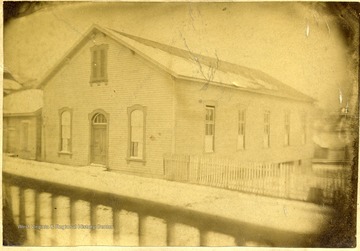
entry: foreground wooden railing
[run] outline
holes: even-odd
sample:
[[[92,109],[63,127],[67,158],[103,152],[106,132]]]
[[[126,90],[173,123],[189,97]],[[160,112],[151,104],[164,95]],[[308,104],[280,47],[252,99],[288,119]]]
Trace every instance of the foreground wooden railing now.
[[[273,163],[258,163],[200,156],[173,154],[166,154],[164,157],[164,177],[168,180],[219,187],[239,191],[281,198],[299,200],[331,205],[336,203],[339,195],[346,193],[347,187],[350,177],[350,172],[344,168],[335,172],[323,171],[317,170],[316,172],[309,168],[304,172],[304,167],[298,166],[294,166],[293,162]]]
[[[101,192],[94,189],[51,182],[44,180],[20,176],[4,171],[3,176],[4,196],[16,218],[15,222],[20,226],[32,224],[36,226],[53,226],[66,224],[75,226],[80,217],[84,218],[88,217],[89,226],[96,226],[105,222],[98,218],[102,207],[107,207],[111,215],[112,237],[112,242],[105,245],[129,245],[122,243],[122,229],[130,227],[130,223],[125,224],[118,215],[125,213],[126,218],[131,216],[136,226],[134,231],[138,242],[130,245],[140,246],[176,246],[180,245],[187,246],[246,246],[250,245],[261,246],[298,246],[303,247],[310,246],[315,237],[313,233],[303,233],[278,230],[276,224],[272,227],[266,227],[247,223],[234,219],[192,210],[188,208],[178,207],[152,201],[119,195],[115,193]],[[24,245],[40,245],[62,246],[79,244],[79,229],[62,230],[58,229],[31,229],[24,229],[27,239]],[[90,229],[89,235],[81,237],[83,245],[100,245],[101,229]],[[162,224],[164,231],[156,231],[156,244],[152,228],[153,218]],[[182,240],[182,236],[189,232],[193,233],[187,243]],[[84,213],[84,209],[79,210],[79,202],[86,203],[88,213]],[[51,212],[44,206],[44,202],[51,204]],[[66,208],[66,214],[60,214],[62,208]],[[44,201],[44,195],[47,195],[48,201]],[[45,215],[49,215],[50,219],[46,221]],[[18,201],[17,205],[11,203]],[[14,193],[15,189],[19,193]],[[69,239],[69,243],[64,242]]]

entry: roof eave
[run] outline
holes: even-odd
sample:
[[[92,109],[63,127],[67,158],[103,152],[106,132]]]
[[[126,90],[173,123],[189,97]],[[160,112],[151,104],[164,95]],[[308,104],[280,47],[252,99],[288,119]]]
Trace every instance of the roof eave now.
[[[184,80],[197,82],[199,83],[210,84],[214,86],[224,87],[241,91],[249,92],[264,95],[271,96],[293,100],[298,101],[309,103],[314,103],[315,101],[316,100],[310,97],[303,98],[297,97],[291,97],[286,95],[282,95],[274,93],[268,93],[260,90],[245,88],[233,86],[219,82],[191,77],[182,75],[178,75],[173,77]]]
[[[36,88],[41,89],[45,86],[48,81],[60,70],[63,65],[65,65],[68,60],[72,58],[76,53],[87,41],[91,35],[95,30],[104,34],[112,39],[117,42],[131,50],[140,55],[147,60],[151,62],[151,63],[165,71],[174,77],[179,77],[175,72],[168,68],[163,66],[154,60],[132,46],[121,40],[112,34],[106,29],[94,24],[89,28],[73,47],[70,48],[63,58],[61,58],[55,66],[49,70],[45,77],[41,80]]]
[[[95,24],[93,24],[81,37],[65,54],[54,66],[54,67],[50,68],[43,78],[43,79],[39,81],[39,83],[36,88],[38,89],[42,89],[51,78],[59,71],[62,66],[66,64],[67,61],[73,57],[76,53],[87,41],[87,40],[95,30],[97,30],[105,33],[101,27]]]
[[[24,117],[37,116],[41,114],[42,108],[41,108],[37,110],[32,112],[22,113],[8,113],[4,112],[3,115],[3,117]]]

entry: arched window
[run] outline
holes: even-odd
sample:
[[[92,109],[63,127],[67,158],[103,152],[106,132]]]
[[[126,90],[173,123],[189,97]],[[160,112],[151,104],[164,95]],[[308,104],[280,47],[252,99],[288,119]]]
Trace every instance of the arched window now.
[[[60,131],[61,136],[60,137],[60,151],[63,152],[71,152],[71,111],[66,109],[60,112],[60,122],[61,126]]]
[[[98,125],[103,124],[107,124],[107,120],[105,116],[104,115],[100,113],[96,113],[93,118],[92,122],[95,126],[97,123]]]
[[[142,160],[146,159],[145,158],[145,108],[141,106],[137,105],[132,107],[128,108],[129,123],[129,146],[128,155],[129,159]]]

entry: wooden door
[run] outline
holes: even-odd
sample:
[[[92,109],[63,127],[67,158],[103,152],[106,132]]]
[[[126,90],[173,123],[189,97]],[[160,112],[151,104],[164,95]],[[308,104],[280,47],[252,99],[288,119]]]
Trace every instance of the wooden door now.
[[[17,147],[16,138],[16,129],[14,128],[8,128],[7,133],[8,133],[7,137],[7,152],[10,153],[15,153],[16,151],[16,145]]]
[[[106,125],[93,125],[92,132],[92,145],[91,143],[92,149],[92,161],[90,161],[94,164],[99,164],[106,165],[107,153],[107,129]]]

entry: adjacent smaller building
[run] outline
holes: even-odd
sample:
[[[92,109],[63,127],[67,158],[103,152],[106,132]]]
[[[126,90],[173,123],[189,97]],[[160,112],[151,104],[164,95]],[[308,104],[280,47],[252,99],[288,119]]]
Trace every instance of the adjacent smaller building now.
[[[38,160],[41,159],[41,130],[42,120],[41,115],[43,103],[43,94],[42,90],[34,89],[30,89],[12,93],[4,97],[3,118],[3,152],[26,159],[34,159]]]
[[[346,162],[350,160],[350,155],[349,150],[353,141],[352,132],[353,129],[350,125],[350,118],[347,112],[346,107],[345,110],[339,112],[319,119],[314,126],[315,133],[313,139],[315,146],[314,157],[314,161],[319,162],[330,162],[339,163]]]

